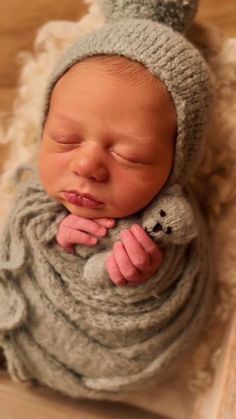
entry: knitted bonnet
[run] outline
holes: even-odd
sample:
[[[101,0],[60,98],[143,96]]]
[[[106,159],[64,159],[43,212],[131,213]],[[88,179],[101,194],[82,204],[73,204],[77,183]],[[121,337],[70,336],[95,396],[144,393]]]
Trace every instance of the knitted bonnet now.
[[[43,110],[42,123],[43,128],[48,113],[52,91],[58,80],[74,65],[85,58],[98,55],[115,55],[122,56],[142,64],[155,76],[164,83],[172,98],[175,105],[177,117],[177,134],[175,148],[175,157],[172,171],[168,180],[168,184],[178,183],[184,185],[195,171],[201,160],[203,152],[203,140],[206,123],[209,118],[210,105],[213,92],[210,71],[199,51],[186,39],[184,35],[196,12],[199,0],[97,0],[100,7],[106,19],[106,23],[102,28],[98,29],[83,37],[70,48],[66,52],[55,68],[48,84]]]

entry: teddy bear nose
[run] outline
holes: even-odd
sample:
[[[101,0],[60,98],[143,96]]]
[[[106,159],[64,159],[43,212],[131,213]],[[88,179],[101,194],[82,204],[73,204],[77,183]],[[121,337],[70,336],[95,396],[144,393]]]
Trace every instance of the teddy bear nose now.
[[[157,232],[162,230],[162,225],[159,223],[157,223],[153,228],[153,232]]]

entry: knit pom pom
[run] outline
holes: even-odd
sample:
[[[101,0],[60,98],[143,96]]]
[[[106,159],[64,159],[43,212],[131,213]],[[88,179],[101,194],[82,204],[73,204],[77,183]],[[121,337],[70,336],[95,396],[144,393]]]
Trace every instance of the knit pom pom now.
[[[97,2],[101,5],[101,10],[107,20],[116,22],[118,20],[126,18],[131,18],[148,19],[165,24],[170,27],[179,32],[184,32],[186,28],[190,25],[196,13],[199,0],[122,0],[100,0]]]

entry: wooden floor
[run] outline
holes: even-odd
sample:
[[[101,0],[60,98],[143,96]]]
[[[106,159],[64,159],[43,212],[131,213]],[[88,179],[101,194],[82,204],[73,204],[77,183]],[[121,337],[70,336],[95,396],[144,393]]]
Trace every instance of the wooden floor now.
[[[31,387],[27,384],[15,384],[10,381],[5,372],[0,371],[0,418],[3,419],[168,419],[158,415],[120,403],[88,401],[78,401],[72,400],[66,397],[55,395],[55,393],[41,388]]]
[[[0,99],[0,111],[10,112],[10,111],[15,92],[19,67],[16,62],[16,56],[19,51],[31,49],[36,31],[40,26],[48,20],[58,19],[71,20],[76,20],[85,13],[86,7],[81,0],[41,0],[1,0],[0,3]],[[200,0],[200,4],[198,16],[201,21],[204,20],[220,27],[228,36],[236,36],[236,0],[226,0],[222,1],[210,0]]]
[[[0,0],[0,112],[10,112],[13,100],[16,93],[17,79],[19,72],[19,67],[16,62],[16,54],[22,50],[31,50],[37,29],[46,21],[55,19],[76,20],[85,13],[86,9],[81,0]],[[114,408],[110,404],[104,405],[97,403],[82,403],[72,402],[67,399],[49,395],[43,391],[29,389],[25,386],[17,385],[11,383],[5,373],[0,372],[0,419],[56,419],[68,419],[117,418],[153,419],[154,415],[119,405]],[[201,0],[198,16],[198,20],[207,22],[218,26],[229,36],[236,36],[236,0]],[[4,148],[0,146],[0,158],[3,158]]]

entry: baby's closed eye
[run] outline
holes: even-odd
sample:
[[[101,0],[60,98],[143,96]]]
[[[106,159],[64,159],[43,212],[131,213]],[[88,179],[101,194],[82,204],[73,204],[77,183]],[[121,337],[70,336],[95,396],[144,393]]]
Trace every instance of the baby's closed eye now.
[[[123,162],[129,162],[135,164],[141,164],[145,165],[149,163],[143,158],[143,157],[130,154],[128,154],[111,150],[111,155],[112,153],[113,157],[119,161]]]

